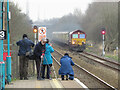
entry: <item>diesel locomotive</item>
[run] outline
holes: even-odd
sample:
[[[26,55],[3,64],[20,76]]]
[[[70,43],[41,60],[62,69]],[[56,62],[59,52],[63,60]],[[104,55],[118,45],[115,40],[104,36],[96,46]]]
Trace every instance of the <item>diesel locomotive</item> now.
[[[52,39],[59,42],[68,44],[70,49],[73,50],[77,51],[81,51],[81,52],[85,50],[86,46],[86,33],[80,30],[75,30],[71,32],[54,32],[52,33],[53,35],[52,34],[53,38]]]

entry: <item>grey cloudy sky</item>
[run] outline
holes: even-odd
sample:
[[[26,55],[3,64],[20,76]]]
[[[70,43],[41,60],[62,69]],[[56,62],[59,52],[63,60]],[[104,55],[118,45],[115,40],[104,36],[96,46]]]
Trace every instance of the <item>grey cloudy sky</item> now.
[[[28,5],[27,7],[29,11],[29,15],[30,17],[33,21],[37,20],[37,19],[39,15],[39,18],[43,20],[45,19],[58,18],[70,13],[73,13],[74,9],[82,9],[80,10],[84,13],[87,8],[88,4],[91,3],[92,0],[14,0],[15,3],[18,4],[19,8],[21,9],[23,13],[26,13],[26,4],[27,6],[26,2],[28,1]]]

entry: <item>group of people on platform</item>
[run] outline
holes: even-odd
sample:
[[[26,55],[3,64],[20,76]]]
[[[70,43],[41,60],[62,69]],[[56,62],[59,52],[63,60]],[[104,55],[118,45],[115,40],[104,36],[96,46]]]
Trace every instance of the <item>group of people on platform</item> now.
[[[54,50],[52,46],[53,45],[49,43],[49,39],[43,38],[42,38],[40,42],[39,42],[35,45],[29,38],[28,40],[28,36],[25,34],[24,33],[22,40],[20,40],[17,42],[16,43],[18,47],[19,45],[19,50],[18,54],[20,61],[19,59],[20,63],[20,80],[28,80],[28,76],[27,78],[28,72],[28,63],[29,59],[30,58],[26,57],[26,53],[30,51],[31,51],[32,47],[36,46],[35,47],[33,53],[35,58],[34,58],[36,62],[37,74],[37,80],[42,80],[46,78],[49,79],[51,79],[50,75],[51,69],[53,62],[52,58],[51,53],[55,51]],[[74,64],[74,63],[68,53],[65,53],[63,57],[60,60],[61,66],[59,70],[59,76],[60,74],[63,81],[64,79],[64,75],[66,75],[66,80],[71,79],[69,80],[73,80],[74,78],[74,72],[72,68],[72,67]],[[47,74],[45,78],[45,69],[47,66]]]

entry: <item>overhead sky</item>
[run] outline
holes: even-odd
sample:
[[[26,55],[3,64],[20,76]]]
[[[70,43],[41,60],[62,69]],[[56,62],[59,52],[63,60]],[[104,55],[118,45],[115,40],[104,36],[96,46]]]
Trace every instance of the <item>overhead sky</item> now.
[[[29,17],[34,21],[38,19],[38,15],[39,17],[39,18],[43,20],[46,19],[57,18],[61,17],[70,13],[73,13],[74,11],[74,9],[82,9],[80,10],[84,13],[87,8],[88,4],[92,2],[92,0],[14,0],[12,1],[15,2],[19,7],[22,11],[23,13],[27,13],[26,12],[27,7],[29,11]],[[27,1],[28,1],[28,5],[27,6]]]

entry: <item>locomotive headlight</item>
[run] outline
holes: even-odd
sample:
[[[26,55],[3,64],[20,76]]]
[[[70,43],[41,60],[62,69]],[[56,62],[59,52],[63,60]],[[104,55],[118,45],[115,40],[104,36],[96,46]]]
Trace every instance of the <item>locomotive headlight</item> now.
[[[75,44],[75,41],[73,41],[72,44]]]

